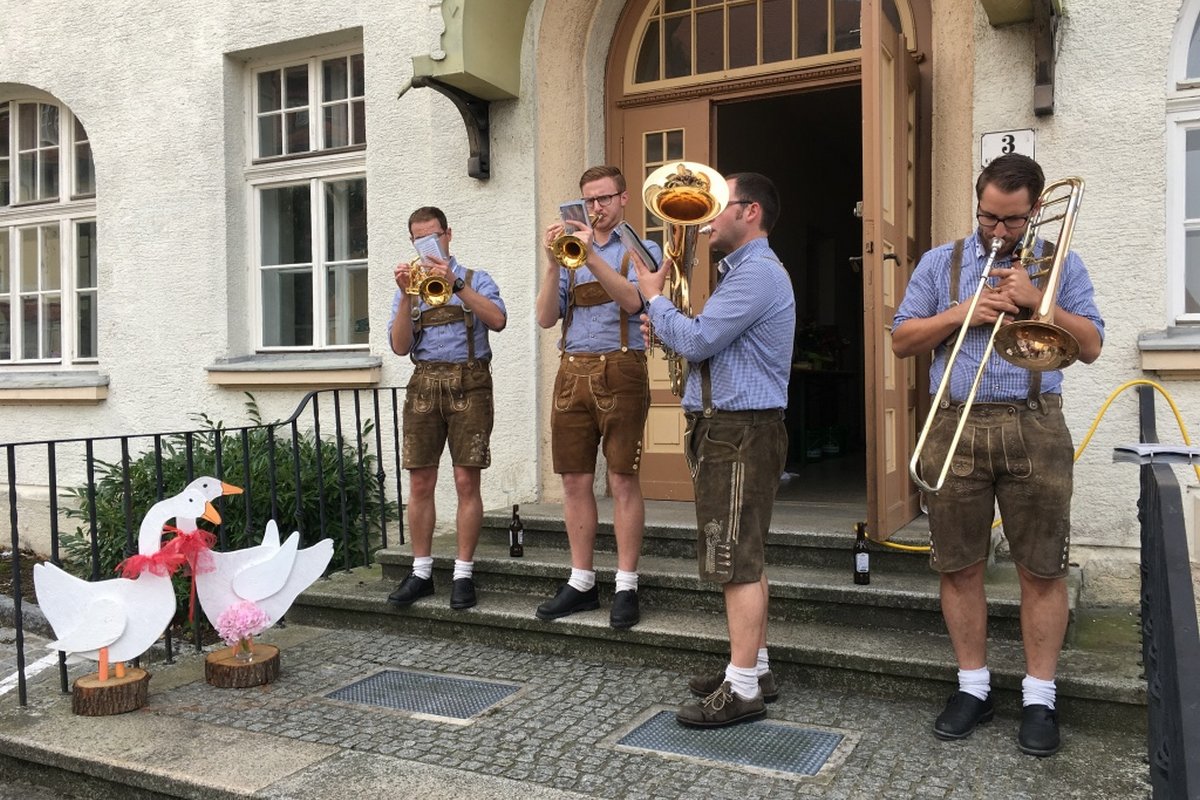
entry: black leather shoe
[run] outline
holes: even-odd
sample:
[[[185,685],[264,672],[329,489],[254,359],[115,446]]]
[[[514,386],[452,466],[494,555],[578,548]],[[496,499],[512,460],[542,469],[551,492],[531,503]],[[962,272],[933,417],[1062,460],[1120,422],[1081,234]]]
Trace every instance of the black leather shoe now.
[[[477,601],[474,583],[472,578],[460,578],[453,580],[451,592],[450,607],[457,610],[470,608],[476,605]]]
[[[584,592],[579,591],[564,582],[552,599],[540,605],[536,611],[536,617],[545,620],[557,619],[581,611],[599,609],[598,591],[596,585]]]
[[[1042,757],[1053,755],[1060,749],[1060,736],[1056,711],[1043,704],[1024,705],[1018,736],[1018,748],[1026,754]]]
[[[405,607],[410,605],[420,598],[433,595],[435,590],[432,578],[422,578],[410,573],[388,597],[388,604],[399,607]]]
[[[638,593],[634,590],[625,590],[614,593],[610,615],[610,626],[615,629],[628,629],[637,624],[640,620]]]
[[[983,701],[964,691],[960,691],[950,697],[943,711],[937,718],[933,727],[934,736],[943,740],[956,740],[965,738],[971,735],[979,724],[990,722],[994,715],[993,701],[990,695]]]

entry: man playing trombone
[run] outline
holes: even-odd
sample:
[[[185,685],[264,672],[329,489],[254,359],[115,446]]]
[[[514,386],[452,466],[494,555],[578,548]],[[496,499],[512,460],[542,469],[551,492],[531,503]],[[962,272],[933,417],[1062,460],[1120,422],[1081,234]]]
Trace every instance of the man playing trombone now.
[[[388,603],[401,608],[434,593],[432,543],[436,513],[434,496],[441,453],[449,441],[457,499],[457,550],[450,596],[450,608],[465,609],[477,604],[473,575],[473,557],[482,526],[481,470],[490,466],[490,437],[493,425],[493,400],[488,333],[504,330],[507,312],[496,284],[486,272],[466,269],[448,252],[452,234],[442,210],[424,206],[411,213],[408,224],[413,243],[437,242],[421,260],[421,272],[429,277],[414,286],[413,263],[403,262],[395,268],[396,291],[388,331],[390,346],[398,356],[411,355],[415,368],[406,391],[403,415],[403,467],[409,471],[408,522],[413,548],[412,571],[388,598]]]
[[[546,262],[536,301],[536,319],[541,328],[552,328],[561,317],[560,364],[555,382],[551,421],[553,469],[563,477],[564,515],[571,554],[571,575],[552,598],[538,607],[536,617],[549,620],[600,607],[593,563],[598,511],[593,487],[598,447],[603,446],[613,504],[618,567],[609,624],[618,629],[630,628],[640,620],[637,570],[644,528],[644,504],[639,481],[643,430],[649,407],[649,391],[644,348],[637,317],[643,305],[627,252],[614,230],[621,221],[628,198],[624,176],[616,166],[593,166],[583,173],[579,184],[588,214],[594,217],[591,229],[572,220],[570,229],[556,222],[545,231]],[[569,268],[556,259],[557,244],[565,234],[575,238],[572,248],[586,253],[586,262]],[[657,260],[662,251],[652,241],[644,243]]]
[[[1062,370],[1032,371],[993,355],[981,363],[1010,317],[1042,306],[1043,295],[1023,263],[1013,257],[1043,199],[1044,175],[1036,161],[1012,153],[993,160],[980,174],[976,183],[978,228],[973,236],[932,249],[921,259],[893,321],[892,347],[901,358],[934,351],[929,382],[943,397],[932,413],[919,474],[929,481],[952,458],[942,488],[926,494],[931,535],[930,566],[940,574],[942,611],[957,661],[959,687],[933,725],[934,736],[946,740],[963,739],[994,715],[986,641],[987,611],[984,577],[995,503],[999,506],[1021,588],[1021,623],[1026,665],[1018,746],[1029,755],[1049,756],[1060,748],[1054,677],[1068,619],[1067,585],[1073,446],[1062,414]],[[1058,284],[1057,305],[1050,304],[1055,323],[1078,342],[1078,359],[1089,364],[1100,355],[1104,328],[1086,268],[1075,252],[1060,253],[1061,274],[1045,281]],[[962,334],[960,355],[950,367],[947,392],[940,391],[952,342]],[[1048,243],[1030,239],[1025,249],[1045,257]],[[961,437],[953,455],[947,454],[956,431]],[[959,432],[963,403],[971,406]],[[977,393],[970,392],[980,370]]]

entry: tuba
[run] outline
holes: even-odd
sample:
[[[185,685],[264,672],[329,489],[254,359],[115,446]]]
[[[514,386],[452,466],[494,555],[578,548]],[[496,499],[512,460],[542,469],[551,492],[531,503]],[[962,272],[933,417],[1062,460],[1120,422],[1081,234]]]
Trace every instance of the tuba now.
[[[1084,183],[1082,178],[1070,177],[1048,184],[1039,197],[1034,214],[1030,219],[1019,250],[1019,262],[1022,268],[1038,267],[1038,271],[1029,274],[1032,281],[1045,278],[1041,301],[1030,319],[1010,321],[1002,313],[996,320],[959,416],[958,423],[936,481],[928,484],[920,475],[920,458],[940,404],[950,384],[951,374],[982,293],[989,288],[989,273],[1003,241],[994,239],[979,284],[970,302],[966,316],[947,360],[942,378],[909,464],[910,476],[923,491],[935,493],[943,486],[993,348],[1004,359],[1027,370],[1040,371],[1063,369],[1078,360],[1080,345],[1071,333],[1053,323],[1053,311],[1057,302],[1057,290],[1082,198]],[[1055,243],[1053,256],[1035,256],[1039,230],[1056,223],[1058,233],[1049,240]]]
[[[696,241],[702,226],[719,215],[728,203],[729,195],[726,179],[712,167],[695,162],[680,161],[667,164],[657,169],[648,176],[643,185],[643,197],[646,208],[665,224],[664,253],[672,262],[669,299],[684,315],[691,316],[690,279],[697,258]],[[682,395],[685,377],[684,360],[664,346],[672,392],[677,396]]]
[[[431,274],[424,268],[421,256],[417,256],[410,263],[410,270],[409,285],[406,290],[407,294],[420,297],[423,302],[434,307],[442,306],[448,302],[452,294],[452,287],[442,277]]]

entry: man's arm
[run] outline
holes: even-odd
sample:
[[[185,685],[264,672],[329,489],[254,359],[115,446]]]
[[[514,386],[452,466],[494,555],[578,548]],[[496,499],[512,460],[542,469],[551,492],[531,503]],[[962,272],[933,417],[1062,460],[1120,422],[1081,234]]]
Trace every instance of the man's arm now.
[[[547,230],[544,237],[545,264],[542,279],[535,302],[535,315],[538,325],[543,328],[553,327],[560,318],[560,266],[554,258],[551,245],[555,238],[563,232],[562,222],[551,225]]]
[[[458,294],[463,304],[473,312],[478,320],[491,331],[498,332],[506,328],[507,314],[499,294],[499,288],[487,273],[476,272],[473,283],[478,285],[466,284]]]
[[[411,321],[411,296],[402,289],[396,293],[393,305],[393,311],[389,326],[389,340],[392,351],[397,355],[402,356],[408,355],[411,350],[414,339],[413,329]]]

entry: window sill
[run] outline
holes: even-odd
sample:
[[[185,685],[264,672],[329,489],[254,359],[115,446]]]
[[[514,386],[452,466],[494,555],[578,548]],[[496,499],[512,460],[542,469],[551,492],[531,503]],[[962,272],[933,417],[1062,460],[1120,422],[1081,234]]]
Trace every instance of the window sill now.
[[[1139,335],[1138,346],[1141,357],[1141,366],[1143,370],[1157,372],[1163,379],[1184,380],[1200,380],[1200,326],[1173,326],[1162,330],[1145,332]]]
[[[107,398],[108,393],[109,375],[95,371],[30,371],[0,374],[0,404],[13,405],[30,405],[66,403],[75,404],[98,404]]]
[[[334,353],[283,353],[263,354],[220,360],[206,368],[210,384],[230,388],[312,388],[373,386],[380,382],[382,361],[380,357],[363,352],[338,352]]]

